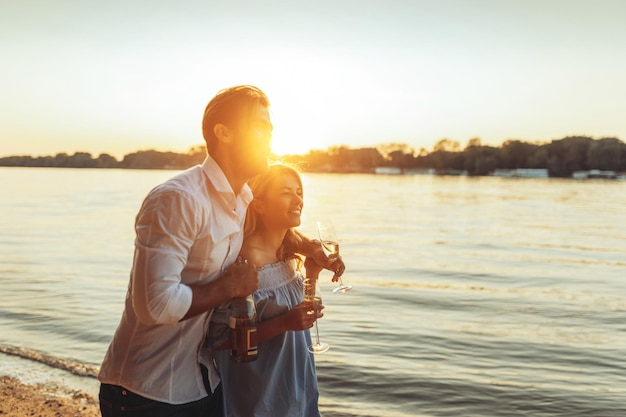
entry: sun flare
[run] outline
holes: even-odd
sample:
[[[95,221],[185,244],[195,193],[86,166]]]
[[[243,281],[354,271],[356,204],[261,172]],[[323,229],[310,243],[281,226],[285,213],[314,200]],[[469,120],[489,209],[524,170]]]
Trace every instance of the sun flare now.
[[[315,128],[306,118],[293,112],[282,112],[280,113],[273,113],[272,120],[274,127],[272,143],[272,151],[277,155],[281,156],[289,154],[305,154],[314,149],[326,149],[329,145],[328,138],[321,132],[319,128]]]
[[[323,149],[326,147],[320,141],[316,141],[314,137],[305,135],[301,133],[287,131],[287,132],[276,134],[275,132],[271,145],[273,153],[279,156],[294,154],[302,155],[307,153],[313,149]]]

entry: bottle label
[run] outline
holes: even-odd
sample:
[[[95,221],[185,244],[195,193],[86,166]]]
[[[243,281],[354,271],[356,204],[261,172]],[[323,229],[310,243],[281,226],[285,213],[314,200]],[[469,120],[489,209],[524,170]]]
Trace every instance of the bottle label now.
[[[258,351],[258,345],[257,330],[256,328],[252,328],[247,330],[247,350],[249,355],[256,355]]]
[[[242,357],[246,357],[256,356],[258,353],[258,340],[255,320],[246,318],[231,318],[229,320],[229,325],[231,333],[231,356]]]

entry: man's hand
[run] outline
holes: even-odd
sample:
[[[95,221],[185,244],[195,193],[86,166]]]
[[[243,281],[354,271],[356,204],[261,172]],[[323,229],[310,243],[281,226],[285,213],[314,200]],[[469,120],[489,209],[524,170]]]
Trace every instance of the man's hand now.
[[[230,295],[229,299],[234,298],[244,298],[255,291],[258,287],[258,272],[255,265],[240,257],[238,257],[236,262],[229,266],[223,275],[218,280],[222,282],[224,292]]]
[[[182,320],[184,320],[213,309],[225,302],[233,298],[244,298],[255,291],[258,287],[258,273],[255,265],[247,262],[239,257],[236,262],[229,267],[221,276],[214,281],[206,284],[189,284],[192,291],[192,302],[188,311]]]

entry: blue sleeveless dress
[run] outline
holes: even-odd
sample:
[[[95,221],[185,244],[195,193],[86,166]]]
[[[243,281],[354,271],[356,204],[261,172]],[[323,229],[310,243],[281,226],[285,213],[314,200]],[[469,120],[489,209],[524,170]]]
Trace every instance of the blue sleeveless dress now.
[[[245,363],[233,363],[229,357],[229,350],[214,350],[213,354],[223,385],[225,417],[319,417],[318,402],[319,396],[314,357],[306,348],[312,343],[309,330],[303,331],[290,331],[258,344],[258,357],[256,361]],[[273,318],[284,313],[303,301],[303,277],[290,265],[284,261],[259,267],[259,288],[253,294],[256,306],[258,320],[263,321]],[[214,311],[210,328],[210,340],[216,341],[228,335],[228,308],[221,308]]]

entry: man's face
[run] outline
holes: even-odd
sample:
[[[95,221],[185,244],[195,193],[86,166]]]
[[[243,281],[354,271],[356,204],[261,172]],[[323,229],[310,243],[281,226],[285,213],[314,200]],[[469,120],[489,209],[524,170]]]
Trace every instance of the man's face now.
[[[234,143],[233,151],[236,152],[241,169],[247,174],[248,178],[262,173],[267,169],[268,165],[267,161],[271,151],[271,143],[273,126],[271,123],[268,108],[258,104],[250,111],[248,117],[242,119],[235,130],[236,137]]]

